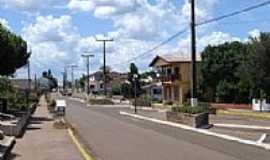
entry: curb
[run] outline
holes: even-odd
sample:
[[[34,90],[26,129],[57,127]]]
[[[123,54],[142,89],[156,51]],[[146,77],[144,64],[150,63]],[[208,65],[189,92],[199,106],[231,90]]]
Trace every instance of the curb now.
[[[85,160],[94,160],[94,158],[92,158],[92,156],[88,154],[88,153],[83,147],[80,143],[79,141],[74,134],[72,130],[72,129],[69,128],[68,131],[70,138],[71,136],[72,141],[75,145],[84,159]]]
[[[268,113],[252,112],[239,111],[225,110],[217,110],[217,114],[226,115],[237,116],[248,117],[260,119],[265,119],[269,120],[270,118],[270,114]]]
[[[143,116],[134,114],[131,114],[126,112],[120,111],[120,115],[128,116],[139,119],[156,123],[164,125],[166,125],[191,131],[203,134],[210,136],[212,136],[227,140],[232,141],[234,141],[242,144],[251,145],[257,147],[262,148],[269,151],[270,149],[270,144],[267,144],[254,141],[242,139],[237,137],[229,136],[230,135],[220,134],[216,133],[201,129],[194,128],[186,125],[175,123],[167,121],[164,121],[156,119]]]
[[[241,129],[245,129],[260,130],[270,130],[270,127],[263,126],[249,125],[232,124],[231,124],[213,124],[214,126],[219,127],[226,128],[230,128],[234,129],[235,128]]]

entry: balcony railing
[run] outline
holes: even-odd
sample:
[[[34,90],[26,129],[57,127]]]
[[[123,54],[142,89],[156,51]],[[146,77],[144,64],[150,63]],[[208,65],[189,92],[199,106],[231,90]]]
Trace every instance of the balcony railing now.
[[[181,81],[182,79],[181,74],[170,74],[166,75],[161,75],[161,81],[164,82],[168,82]]]

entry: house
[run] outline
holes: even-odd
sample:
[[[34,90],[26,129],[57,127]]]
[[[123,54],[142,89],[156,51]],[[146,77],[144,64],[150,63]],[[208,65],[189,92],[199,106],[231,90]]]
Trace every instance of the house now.
[[[177,54],[159,55],[154,58],[150,64],[150,68],[151,67],[159,73],[159,77],[162,84],[162,88],[163,102],[173,102],[178,104],[182,104],[187,101],[188,96],[191,83],[191,77],[190,79],[191,71],[191,58],[183,56],[182,57],[180,53]]]
[[[142,90],[143,88],[146,92],[146,94],[150,96],[153,101],[162,101],[162,83],[160,82],[155,82],[151,83],[142,87]]]
[[[28,89],[33,90],[35,87],[35,85],[33,81],[32,80],[30,81],[27,79],[11,79],[11,83],[15,89],[17,89],[19,91],[24,92],[30,90]]]
[[[101,71],[97,71],[89,76],[89,87],[91,92],[96,94],[105,92],[104,91],[104,85],[103,72]],[[113,84],[119,83],[118,84],[124,83],[127,78],[127,74],[123,74],[118,72],[113,71],[108,73],[107,74],[107,89],[108,93],[110,93],[112,92],[112,88]]]
[[[93,93],[97,93],[102,92],[104,91],[103,84],[103,73],[101,71],[97,71],[99,72],[96,72],[90,75],[89,78],[89,87],[91,92]]]

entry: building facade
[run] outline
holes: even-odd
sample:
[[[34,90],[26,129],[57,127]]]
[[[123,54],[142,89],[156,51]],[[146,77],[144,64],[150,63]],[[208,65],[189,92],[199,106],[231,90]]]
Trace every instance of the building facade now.
[[[188,101],[189,93],[191,82],[191,62],[190,58],[181,56],[180,57],[180,53],[179,56],[175,55],[170,55],[156,56],[151,63],[150,66],[151,67],[159,73],[159,78],[162,83],[162,92],[163,102],[172,102],[178,104],[182,104]]]
[[[103,72],[101,71],[97,71],[89,76],[89,86],[91,93],[98,94],[100,94],[104,92],[104,85]],[[106,85],[107,89],[107,92],[110,93],[112,92],[112,88],[114,84],[120,84],[124,83],[125,80],[127,80],[127,74],[120,73],[112,71],[112,72],[107,73],[107,77],[106,81],[107,81]]]

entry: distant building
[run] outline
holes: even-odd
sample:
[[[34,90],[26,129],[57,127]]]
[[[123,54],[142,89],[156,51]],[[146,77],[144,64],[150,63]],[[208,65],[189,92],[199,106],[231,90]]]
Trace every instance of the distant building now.
[[[34,82],[32,81],[31,80],[30,85],[29,87],[29,83],[28,79],[11,79],[11,83],[16,90],[17,88],[17,90],[22,92],[27,91],[28,91],[30,86],[31,90],[33,90],[35,86]]]
[[[172,55],[159,55],[154,58],[150,64],[150,67],[153,67],[160,75],[159,77],[162,83],[162,97],[164,102],[169,101],[179,104],[182,104],[187,101],[187,99],[189,95],[189,91],[191,83],[191,77],[190,79],[191,71],[191,58],[182,56],[178,53],[179,55],[176,54]]]
[[[91,92],[95,94],[103,93],[104,91],[104,85],[103,72],[101,71],[97,71],[89,76],[89,87]],[[118,72],[113,71],[108,73],[107,74],[107,89],[108,93],[110,93],[112,92],[112,88],[113,84],[120,84],[124,83],[127,79],[127,74],[120,73]]]
[[[153,101],[160,101],[164,100],[162,98],[162,83],[158,82],[153,83],[155,82],[151,83],[142,87],[142,90],[143,88],[146,92],[146,94],[150,96]]]

